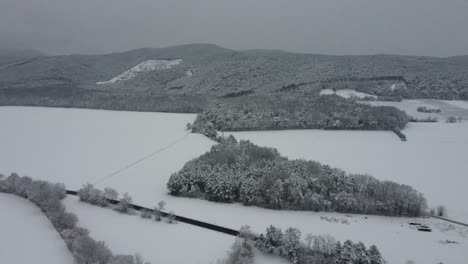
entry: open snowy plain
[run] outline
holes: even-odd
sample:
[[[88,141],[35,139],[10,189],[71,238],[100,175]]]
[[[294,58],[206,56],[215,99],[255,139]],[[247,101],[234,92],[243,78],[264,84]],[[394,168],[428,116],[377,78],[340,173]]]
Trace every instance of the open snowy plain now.
[[[198,200],[167,196],[166,183],[171,173],[177,171],[189,160],[207,151],[214,143],[201,135],[189,134],[185,130],[186,123],[193,121],[196,115],[181,114],[147,113],[23,107],[0,107],[0,121],[4,129],[0,130],[0,172],[7,174],[13,171],[36,178],[65,183],[69,189],[77,189],[86,182],[96,183],[97,188],[112,187],[121,192],[130,192],[136,203],[151,207],[161,200],[167,201],[167,209],[179,214],[237,229],[244,224],[250,225],[255,232],[262,232],[270,223],[284,228],[291,226],[299,228],[303,233],[329,234],[338,239],[362,240],[366,245],[376,244],[389,263],[405,263],[408,259],[420,263],[465,263],[467,258],[468,236],[467,229],[432,219],[412,219],[340,214],[269,210],[232,204],[221,204]],[[250,139],[258,144],[277,147],[282,154],[292,158],[314,159],[356,173],[372,173],[375,177],[409,184],[423,192],[432,204],[445,204],[449,209],[449,215],[462,219],[468,219],[468,213],[463,206],[468,197],[464,191],[467,181],[464,175],[468,170],[464,157],[468,157],[468,123],[454,124],[436,123],[432,124],[411,124],[405,131],[409,142],[400,142],[394,134],[387,132],[337,131],[318,130],[234,133],[239,138]],[[93,237],[107,241],[113,251],[120,253],[138,252],[154,263],[164,262],[174,253],[180,263],[209,263],[225,255],[234,238],[180,223],[175,225],[148,222],[135,216],[121,216],[111,211],[79,203],[75,198],[66,198],[67,209],[77,214],[80,220],[79,225],[90,229]],[[152,157],[112,177],[106,177],[111,173],[151,153],[156,153]],[[212,245],[212,249],[204,249],[203,254],[214,254],[202,258],[196,250],[183,248],[195,244]],[[408,222],[426,223],[434,230],[429,233],[416,231]],[[165,241],[169,245],[180,245],[176,252],[156,247]],[[457,243],[445,244],[446,239]]]

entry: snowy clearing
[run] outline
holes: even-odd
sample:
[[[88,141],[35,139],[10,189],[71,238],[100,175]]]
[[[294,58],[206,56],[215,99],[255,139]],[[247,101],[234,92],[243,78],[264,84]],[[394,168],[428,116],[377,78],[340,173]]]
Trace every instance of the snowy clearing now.
[[[191,70],[187,70],[186,72],[186,76],[193,76],[194,74],[195,73]]]
[[[356,91],[352,89],[342,89],[335,91],[334,91],[330,89],[324,89],[320,91],[320,95],[330,95],[335,94],[342,97],[347,98],[355,97],[358,98],[362,98],[360,99],[367,97],[377,98],[377,96],[369,94]]]
[[[99,84],[97,85],[116,83],[116,82],[128,80],[133,78],[139,74],[139,73],[157,70],[161,70],[170,69],[174,66],[180,64],[182,61],[182,59],[172,59],[170,60],[149,60],[142,62],[126,71],[111,79],[107,81],[100,81],[95,84]]]
[[[445,100],[447,101],[443,101],[445,102],[464,109],[468,109],[468,101],[456,100]]]
[[[113,251],[120,252],[124,254],[131,254],[135,252],[142,254],[146,260],[152,263],[214,263],[218,260],[225,258],[235,240],[235,237],[182,223],[170,224],[163,222],[156,222],[153,220],[142,219],[137,215],[127,215],[118,213],[109,209],[97,207],[80,202],[77,197],[69,197],[65,199],[65,203],[67,210],[76,214],[80,220],[80,225],[90,230],[92,236],[96,239],[107,241],[109,246]],[[256,264],[269,263],[273,260],[277,263],[288,263],[276,258],[269,258],[260,254],[256,254]]]
[[[152,220],[141,219],[138,215],[133,216],[129,215],[121,214],[112,210],[86,204],[81,202],[75,197],[66,197],[65,202],[67,210],[74,213],[79,217],[81,226],[91,230],[91,234],[95,239],[107,241],[110,248],[115,252],[119,252],[122,254],[132,254],[136,251],[144,256],[145,260],[155,263],[209,263],[225,257],[234,241],[234,237],[224,234],[207,230],[194,226],[181,223],[173,224],[168,224],[164,222],[156,222]]]
[[[455,101],[449,101],[429,99],[414,99],[410,100],[404,100],[400,102],[384,101],[361,101],[361,103],[369,104],[375,106],[393,106],[402,110],[406,112],[410,116],[421,119],[431,117],[436,117],[440,121],[445,122],[445,118],[452,116],[457,117],[461,117],[465,120],[468,120],[468,109],[460,107],[465,103],[466,103],[468,107],[468,101],[457,101],[459,103],[454,103]],[[441,113],[430,113],[418,112],[417,108],[422,106],[434,109],[441,109]]]
[[[160,199],[167,202],[167,210],[185,216],[236,229],[245,224],[250,224],[255,232],[263,232],[270,223],[281,227],[295,226],[304,233],[329,234],[339,239],[361,240],[367,245],[376,244],[389,263],[405,263],[406,259],[420,263],[465,263],[468,253],[464,250],[467,246],[466,229],[429,219],[411,219],[368,216],[348,216],[341,214],[268,210],[259,208],[167,196],[166,183],[171,173],[176,172],[188,161],[209,150],[214,143],[203,136],[190,134],[177,144],[161,153],[113,177],[103,180],[97,187],[112,187],[122,192],[129,192],[137,204],[153,208]],[[86,182],[93,182],[134,161],[185,136],[185,123],[193,121],[196,115],[180,114],[120,112],[92,110],[36,108],[20,107],[1,107],[0,112],[0,122],[9,129],[0,130],[0,143],[4,148],[0,155],[0,172],[7,173],[14,171],[46,180],[64,182],[71,189],[76,189]],[[467,156],[466,139],[468,123],[453,124],[438,123],[434,124],[411,124],[406,131],[409,142],[399,142],[391,132],[329,131],[318,130],[234,133],[240,138],[249,138],[261,145],[276,146],[282,154],[294,158],[314,159],[355,172],[370,172],[376,177],[409,183],[426,194],[432,202],[444,202],[449,208],[449,213],[453,213],[455,208],[462,206],[466,199],[464,171],[468,171],[463,158]],[[67,198],[67,209],[78,214],[81,225],[89,228],[96,239],[105,239],[115,252],[127,252],[119,243],[137,243],[139,238],[124,239],[113,236],[129,234],[108,229],[100,225],[113,225],[114,221],[126,222],[112,212],[103,213],[106,217],[86,212],[93,210],[90,206],[78,204]],[[128,252],[139,251],[149,261],[154,253],[173,255],[172,251],[157,251],[155,247],[147,248],[128,248]],[[434,229],[429,233],[416,231],[407,224],[411,221],[421,221]],[[347,219],[349,224],[325,220],[320,217]],[[206,236],[212,231],[187,227]],[[222,237],[219,244],[227,247],[234,241],[230,238],[225,243]],[[213,256],[205,256],[211,261],[225,253],[226,249]],[[440,244],[441,240],[456,241],[460,244]],[[440,231],[439,225],[452,231]],[[153,232],[148,232],[146,236],[157,237]],[[144,221],[134,216],[135,221]],[[183,223],[174,226],[183,228]],[[193,258],[202,257],[197,254]]]
[[[341,214],[267,210],[253,207],[245,207],[235,204],[229,204],[223,205],[207,202],[193,205],[201,210],[199,217],[212,218],[221,219],[225,223],[234,225],[241,219],[250,223],[254,230],[263,232],[270,223],[285,229],[292,225],[300,228],[304,235],[308,233],[319,234],[329,234],[340,240],[352,239],[361,240],[367,245],[376,244],[390,263],[404,263],[408,260],[412,260],[418,263],[463,263],[466,256],[464,249],[468,244],[468,230],[448,223],[431,219],[416,218],[400,218]],[[81,225],[91,230],[91,234],[96,238],[108,241],[111,248],[125,253],[128,250],[138,251],[154,263],[168,263],[163,260],[172,259],[172,263],[210,263],[214,260],[224,257],[233,241],[233,237],[181,223],[170,225],[141,219],[137,216],[121,215],[108,209],[104,209],[79,202],[77,198],[71,197],[65,200],[66,208],[79,216]],[[408,223],[415,222],[427,225],[433,230],[429,233],[417,231],[415,227]],[[162,254],[160,252],[171,252],[174,248],[178,248],[178,255]],[[266,256],[257,256],[258,263],[271,263],[263,261]],[[181,240],[186,244],[192,246],[186,248],[179,245]],[[456,244],[442,244],[446,240],[458,242]],[[130,249],[127,241],[132,241]],[[220,209],[223,215],[217,214]],[[281,260],[274,258],[276,262]]]
[[[0,217],[1,221],[0,228],[0,254],[2,263],[40,263],[57,264],[74,263],[73,257],[62,239],[49,221],[39,208],[26,200],[9,194],[0,193]]]

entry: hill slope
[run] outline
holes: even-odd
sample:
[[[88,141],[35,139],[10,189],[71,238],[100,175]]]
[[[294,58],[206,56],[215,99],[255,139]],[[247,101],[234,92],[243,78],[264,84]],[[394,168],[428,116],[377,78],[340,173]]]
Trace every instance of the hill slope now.
[[[107,93],[128,93],[147,92],[153,96],[170,94],[183,95],[241,96],[254,93],[259,94],[282,92],[292,93],[315,92],[325,88],[352,88],[377,95],[400,96],[407,98],[423,98],[468,99],[468,57],[464,56],[443,58],[388,55],[356,56],[338,56],[290,53],[279,51],[254,50],[250,51],[236,51],[209,44],[192,44],[162,48],[148,48],[103,55],[75,55],[42,57],[6,68],[0,68],[0,89],[15,89],[16,92],[1,93],[0,97],[12,97],[22,89],[36,88],[35,92],[40,91],[55,98],[54,89],[84,89],[88,92],[103,91]],[[169,68],[144,71],[127,80],[98,85],[96,83],[110,80],[139,64],[151,60],[169,60],[181,58],[181,63]]]

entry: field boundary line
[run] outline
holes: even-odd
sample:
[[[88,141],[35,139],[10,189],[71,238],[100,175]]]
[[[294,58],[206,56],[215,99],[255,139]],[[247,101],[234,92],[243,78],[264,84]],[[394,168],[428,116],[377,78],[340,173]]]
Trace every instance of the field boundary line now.
[[[91,184],[96,185],[108,179],[113,177],[118,174],[142,162],[176,145],[181,142],[190,135],[190,131],[183,136],[172,142],[164,147],[160,148],[141,158],[131,163],[126,165],[111,173],[105,176],[100,178]]]
[[[468,227],[468,224],[466,223],[465,223],[458,221],[447,218],[434,215],[430,214],[429,217],[430,217],[441,220],[449,222],[463,226]]]

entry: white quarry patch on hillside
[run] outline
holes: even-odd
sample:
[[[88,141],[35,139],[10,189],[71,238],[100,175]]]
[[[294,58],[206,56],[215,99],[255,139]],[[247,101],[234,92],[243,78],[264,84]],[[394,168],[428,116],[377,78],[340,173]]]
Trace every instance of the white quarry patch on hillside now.
[[[194,74],[195,73],[191,70],[187,70],[186,72],[186,76],[193,76]]]
[[[356,91],[352,89],[342,89],[335,91],[334,91],[331,89],[324,89],[320,91],[320,95],[330,95],[335,94],[342,97],[347,98],[356,97],[361,99],[367,97],[377,98],[377,96],[369,94]]]
[[[100,81],[95,84],[99,84],[97,85],[116,83],[116,82],[128,80],[133,78],[139,74],[139,73],[157,70],[163,70],[170,69],[175,66],[181,63],[183,59],[172,59],[170,60],[148,60],[141,63],[135,66],[115,77],[107,81]]]

